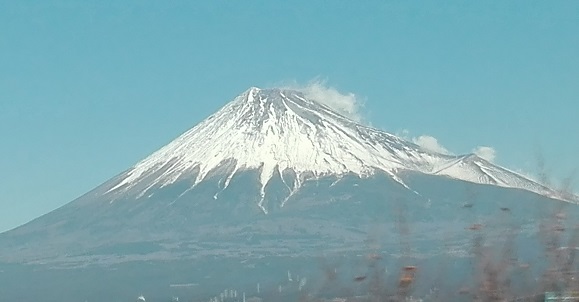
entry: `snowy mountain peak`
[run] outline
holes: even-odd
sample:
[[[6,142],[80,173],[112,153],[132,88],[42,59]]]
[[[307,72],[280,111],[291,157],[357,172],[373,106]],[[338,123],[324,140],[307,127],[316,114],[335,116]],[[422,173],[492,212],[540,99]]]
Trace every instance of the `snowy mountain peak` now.
[[[323,105],[306,98],[302,92],[295,90],[272,88],[274,89],[263,89],[252,87],[235,100],[233,103],[240,103],[239,107],[234,106],[235,109],[242,112],[240,116],[248,121],[255,122],[259,120],[274,119],[295,115],[312,123],[316,123],[321,121],[320,114],[332,116],[341,120],[341,122],[350,123],[352,122]],[[260,126],[261,122],[256,125]]]
[[[386,173],[402,185],[406,186],[397,175],[400,171],[409,170],[430,174],[444,175],[473,182],[525,189],[547,195],[551,191],[517,174],[491,164],[476,155],[450,156],[430,152],[391,134],[359,124],[337,113],[330,108],[304,96],[300,91],[285,89],[261,89],[253,86],[220,110],[128,170],[108,193],[126,192],[139,185],[140,189],[147,182],[142,194],[154,186],[165,186],[180,180],[190,179],[192,188],[202,181],[213,171],[219,171],[225,188],[238,171],[253,169],[259,170],[261,188],[261,206],[263,211],[268,212],[262,205],[266,185],[276,175],[282,175],[287,169],[296,177],[292,181],[291,189],[294,193],[307,178],[330,175],[338,177],[348,174],[353,174],[364,177],[380,172]]]

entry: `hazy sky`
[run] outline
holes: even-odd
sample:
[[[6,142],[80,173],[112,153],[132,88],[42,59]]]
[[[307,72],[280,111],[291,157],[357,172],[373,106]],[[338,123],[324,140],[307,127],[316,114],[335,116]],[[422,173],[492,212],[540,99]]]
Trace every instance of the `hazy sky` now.
[[[0,231],[7,230],[65,204],[127,168],[205,118],[250,86],[267,87],[295,83],[304,84],[317,77],[344,94],[353,93],[364,106],[355,108],[367,123],[436,149],[457,154],[467,153],[479,146],[500,165],[534,174],[543,160],[550,175],[561,181],[579,167],[579,1],[204,1],[41,1],[0,1]]]

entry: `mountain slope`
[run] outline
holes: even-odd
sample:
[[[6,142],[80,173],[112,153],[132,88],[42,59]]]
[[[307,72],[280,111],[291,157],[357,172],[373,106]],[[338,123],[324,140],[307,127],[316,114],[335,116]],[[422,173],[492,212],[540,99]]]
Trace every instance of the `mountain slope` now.
[[[111,194],[132,194],[141,196],[154,187],[163,187],[176,182],[187,179],[193,187],[203,181],[211,171],[218,171],[223,175],[222,188],[226,188],[237,171],[259,169],[261,188],[259,206],[265,213],[269,211],[263,206],[265,188],[275,173],[287,176],[281,178],[292,193],[298,190],[305,179],[334,175],[339,177],[351,173],[364,178],[377,172],[384,172],[402,185],[406,186],[396,174],[403,170],[407,170],[436,175],[441,175],[477,183],[524,189],[555,198],[555,192],[518,174],[496,166],[475,155],[451,156],[430,152],[391,134],[358,124],[294,90],[250,88],[220,110],[161,149],[135,165],[106,193]]]

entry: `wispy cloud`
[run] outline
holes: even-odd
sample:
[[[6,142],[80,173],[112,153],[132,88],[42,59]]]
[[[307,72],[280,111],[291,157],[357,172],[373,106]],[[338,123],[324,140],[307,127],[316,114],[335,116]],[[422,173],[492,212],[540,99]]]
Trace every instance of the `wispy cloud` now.
[[[427,150],[443,154],[449,155],[453,153],[449,151],[449,150],[442,145],[435,137],[427,135],[423,135],[416,137],[412,138],[412,142],[418,145]]]
[[[326,80],[314,79],[306,85],[300,85],[295,83],[283,85],[284,87],[301,91],[308,99],[315,101],[328,107],[342,115],[357,122],[362,122],[362,117],[361,110],[363,106],[363,103],[358,96],[352,93],[344,93],[339,91],[335,88],[328,85]]]
[[[478,146],[472,150],[473,153],[482,158],[490,162],[494,162],[497,153],[495,149],[491,147],[485,146]]]

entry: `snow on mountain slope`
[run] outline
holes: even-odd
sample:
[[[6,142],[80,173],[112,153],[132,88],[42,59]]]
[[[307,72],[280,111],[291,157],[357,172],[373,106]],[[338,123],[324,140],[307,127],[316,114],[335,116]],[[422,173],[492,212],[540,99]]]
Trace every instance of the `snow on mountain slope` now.
[[[296,90],[250,88],[214,114],[167,145],[135,165],[125,175],[108,193],[127,192],[145,179],[149,182],[147,188],[157,185],[166,186],[179,180],[194,177],[191,181],[192,188],[205,179],[209,172],[227,164],[231,165],[224,176],[225,188],[237,171],[259,168],[262,200],[265,193],[265,187],[276,171],[280,174],[288,168],[296,174],[292,190],[297,190],[305,178],[332,175],[339,176],[352,173],[364,178],[381,170],[403,185],[397,174],[400,170],[410,170],[430,174],[443,175],[472,182],[524,189],[551,196],[552,191],[517,174],[496,166],[474,155],[462,156],[450,156],[431,152],[391,134],[361,125],[306,97]]]
[[[492,164],[484,159],[473,154],[459,156],[454,163],[435,172],[432,174],[439,175],[443,175],[476,183],[489,184],[503,187],[507,187],[523,189],[541,194],[550,197],[562,199],[563,196],[548,188],[526,178],[512,171]]]

